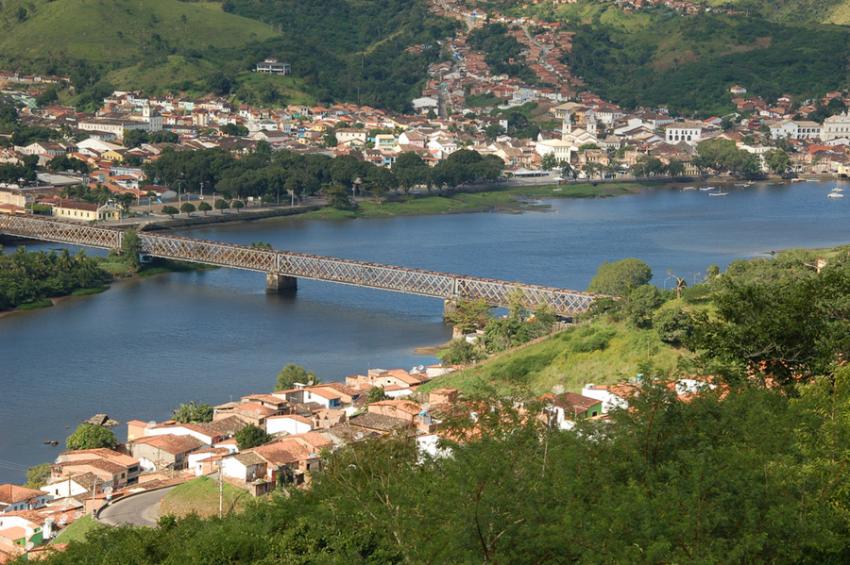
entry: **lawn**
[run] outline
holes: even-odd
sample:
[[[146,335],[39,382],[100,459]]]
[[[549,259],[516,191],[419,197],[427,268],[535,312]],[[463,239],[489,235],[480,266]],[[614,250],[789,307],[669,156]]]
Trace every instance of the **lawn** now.
[[[100,523],[99,525],[92,516],[86,515],[74,521],[59,533],[59,535],[50,543],[59,544],[64,544],[72,542],[84,542],[87,534],[93,530],[103,527]]]
[[[160,515],[171,515],[182,517],[193,513],[203,517],[217,516],[219,507],[219,486],[216,480],[204,476],[175,487],[161,500]],[[237,512],[243,509],[252,498],[248,492],[225,483],[223,490],[223,507],[225,513]]]
[[[499,354],[475,367],[434,379],[423,390],[445,387],[453,387],[470,394],[507,393],[529,393],[537,395],[550,391],[558,384],[568,391],[578,392],[586,383],[607,384],[634,377],[639,371],[642,364],[651,361],[655,370],[661,373],[671,373],[676,371],[680,361],[689,355],[686,351],[673,348],[660,341],[655,329],[637,329],[624,323],[602,319],[584,323],[555,335],[539,343]]]

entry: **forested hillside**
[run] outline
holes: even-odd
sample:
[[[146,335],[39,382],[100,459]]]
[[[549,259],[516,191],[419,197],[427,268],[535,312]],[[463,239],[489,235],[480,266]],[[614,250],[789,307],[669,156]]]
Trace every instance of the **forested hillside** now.
[[[847,87],[850,56],[850,28],[801,22],[777,23],[758,16],[711,14],[685,16],[664,8],[627,12],[610,3],[584,1],[567,6],[546,4],[528,8],[528,13],[550,20],[559,21],[576,32],[571,53],[565,54],[563,60],[595,92],[627,107],[644,106],[668,106],[671,110],[686,114],[705,115],[729,112],[733,109],[728,89],[733,84],[744,84],[751,93],[770,100],[787,93],[802,98],[820,96],[828,91]]]
[[[234,95],[249,101],[267,103],[345,100],[402,110],[417,93],[428,63],[440,55],[436,40],[450,33],[454,24],[428,15],[424,0],[303,2],[288,0],[229,0],[225,2],[183,2],[176,0],[6,0],[0,8],[0,63],[5,68],[71,76],[79,94],[95,90],[90,97],[96,99],[110,87],[139,88],[149,92],[177,90]],[[256,62],[269,55],[292,64],[293,77],[255,77],[250,72]]]

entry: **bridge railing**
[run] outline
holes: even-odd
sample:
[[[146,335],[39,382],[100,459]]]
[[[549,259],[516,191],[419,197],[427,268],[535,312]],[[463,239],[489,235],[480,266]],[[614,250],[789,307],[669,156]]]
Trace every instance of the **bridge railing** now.
[[[143,253],[158,257],[282,275],[286,276],[380,289],[452,300],[467,299],[482,299],[494,306],[507,306],[516,294],[525,306],[532,309],[545,305],[559,315],[571,316],[586,311],[597,297],[592,294],[550,287],[394,266],[293,252],[259,249],[248,246],[189,238],[180,236],[140,233],[139,237]],[[120,249],[123,233],[118,230],[30,217],[0,216],[0,232],[33,239],[110,249]]]

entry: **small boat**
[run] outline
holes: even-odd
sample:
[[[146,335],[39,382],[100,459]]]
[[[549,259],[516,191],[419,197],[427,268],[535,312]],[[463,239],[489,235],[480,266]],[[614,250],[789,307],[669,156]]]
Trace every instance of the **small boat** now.
[[[832,190],[831,192],[834,193],[843,193],[844,191],[843,187],[835,186]]]
[[[844,194],[837,192],[830,192],[827,197],[830,199],[842,199],[844,198]]]
[[[696,187],[692,186],[687,186],[682,188],[683,191],[692,191],[696,190]]]
[[[791,178],[791,182],[805,182],[806,180],[807,179],[797,178],[793,178],[792,180]]]
[[[713,192],[708,195],[711,197],[723,197],[728,196],[729,193],[727,192]]]
[[[42,443],[44,443],[44,445],[54,446],[58,446],[59,443],[58,440],[46,440]]]
[[[749,181],[745,183],[744,182],[744,186],[749,187],[753,186],[755,183],[753,181]]]
[[[702,187],[698,190],[705,192],[712,191],[716,189],[716,187],[712,186],[705,186],[707,187]]]

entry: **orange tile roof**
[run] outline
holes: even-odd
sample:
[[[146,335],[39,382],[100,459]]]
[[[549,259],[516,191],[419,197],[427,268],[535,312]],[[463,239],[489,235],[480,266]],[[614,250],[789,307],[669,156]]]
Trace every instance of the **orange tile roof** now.
[[[2,484],[0,487],[0,504],[14,504],[45,495],[46,493],[42,491],[28,488],[12,484]]]

